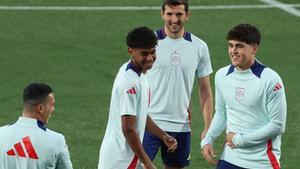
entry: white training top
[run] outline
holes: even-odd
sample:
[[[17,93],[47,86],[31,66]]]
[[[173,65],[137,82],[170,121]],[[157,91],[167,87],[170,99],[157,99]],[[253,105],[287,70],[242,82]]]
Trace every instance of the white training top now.
[[[191,130],[189,125],[190,121],[188,112],[187,111],[191,98],[191,94],[193,87],[195,76],[199,78],[207,76],[212,73],[209,51],[205,42],[190,33],[186,32],[182,38],[174,39],[167,37],[163,29],[156,32],[158,39],[159,39],[156,51],[157,58],[152,68],[148,73],[148,78],[152,93],[149,114],[156,124],[165,131],[174,132],[187,132]]]
[[[221,159],[233,164],[244,168],[259,169],[278,169],[280,165],[279,161],[281,152],[280,148],[281,144],[281,134],[285,131],[286,113],[286,99],[282,80],[276,72],[256,61],[248,70],[242,71],[237,70],[234,66],[230,65],[219,70],[216,74],[215,80],[216,94],[215,98],[216,102],[215,110],[215,114],[207,134],[201,143],[202,148],[205,144],[212,143],[221,134],[226,126],[226,133],[231,132],[237,133],[233,138],[233,142],[237,148],[231,148],[225,145]]]
[[[69,152],[63,135],[53,131],[46,128],[42,122],[31,118],[20,117],[16,123],[2,127],[0,129],[0,169],[72,169],[72,165],[70,159]]]
[[[143,73],[138,72],[130,62],[126,62],[120,69],[114,82],[111,99],[108,123],[101,147],[100,149],[100,153],[98,169],[135,169],[140,163],[138,159],[135,155],[127,142],[123,134],[122,130],[121,115],[131,115],[136,116],[137,129],[140,140],[143,140],[144,133],[146,125],[147,113],[148,115],[149,96],[150,92],[146,77]]]

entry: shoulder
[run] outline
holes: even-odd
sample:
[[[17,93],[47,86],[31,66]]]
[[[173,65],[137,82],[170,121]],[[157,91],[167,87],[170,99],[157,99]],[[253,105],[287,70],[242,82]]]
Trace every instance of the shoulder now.
[[[5,125],[5,126],[0,127],[0,134],[1,138],[3,138],[2,135],[6,135],[5,134],[9,127],[9,125]]]
[[[48,146],[49,151],[55,154],[57,154],[65,151],[65,149],[67,145],[65,138],[66,137],[62,134],[54,131],[50,129],[47,129],[46,134],[47,132],[47,139],[43,139],[43,140],[49,147]]]
[[[15,123],[17,122],[13,122],[8,124],[4,126],[1,126],[0,129],[0,138],[2,138],[8,135],[11,135],[11,133],[15,133]]]
[[[65,142],[65,138],[63,134],[57,132],[47,128],[47,131],[46,132],[50,140],[51,139],[53,141],[55,141],[57,143],[63,143]]]
[[[116,78],[120,80],[121,80],[122,83],[127,84],[125,83],[130,83],[138,80],[139,78],[139,74],[131,68],[130,69],[130,64],[131,63],[127,62],[123,64],[119,70],[119,71]]]
[[[281,78],[277,72],[272,69],[268,67],[266,67],[262,73],[261,76],[261,78],[267,82],[272,83],[282,83],[282,82]]]
[[[207,43],[205,41],[191,33],[187,32],[186,33],[186,34],[190,34],[191,40],[192,43],[198,45],[200,46],[198,47],[207,47]]]
[[[217,71],[215,76],[217,77],[215,78],[219,77],[217,78],[223,77],[227,75],[231,68],[231,65],[227,65],[227,66],[221,68]]]
[[[125,63],[120,69],[118,75],[117,74],[116,80],[117,82],[115,87],[119,90],[124,91],[122,90],[126,90],[126,91],[132,88],[133,87],[137,88],[139,85],[140,81],[140,77],[138,73],[132,69],[127,67],[129,63]]]
[[[186,32],[186,34],[190,34],[192,42],[196,43],[205,44],[206,44],[206,42],[200,38],[193,34],[189,32]]]

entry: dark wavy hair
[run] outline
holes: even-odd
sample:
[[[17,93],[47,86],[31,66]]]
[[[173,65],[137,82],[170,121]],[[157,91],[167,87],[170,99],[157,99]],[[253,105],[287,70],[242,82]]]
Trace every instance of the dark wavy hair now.
[[[157,38],[153,30],[150,29],[144,26],[140,27],[138,27],[129,32],[126,38],[127,42],[127,46],[131,48],[138,48],[149,49],[155,47],[157,44]]]
[[[239,24],[231,29],[227,34],[227,40],[235,40],[247,43],[248,44],[255,44],[259,45],[260,43],[261,35],[259,31],[254,25],[246,24]]]

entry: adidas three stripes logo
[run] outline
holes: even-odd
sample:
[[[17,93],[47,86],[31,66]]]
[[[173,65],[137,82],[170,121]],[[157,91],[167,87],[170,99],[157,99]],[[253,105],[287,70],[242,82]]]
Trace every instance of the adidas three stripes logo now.
[[[7,155],[10,156],[16,156],[17,153],[19,157],[34,159],[38,159],[38,155],[36,153],[34,148],[32,144],[29,136],[25,136],[27,137],[22,138],[22,140],[24,147],[22,145],[21,142],[16,143],[13,148],[7,151]],[[26,156],[24,149],[25,148],[26,151],[28,156]]]

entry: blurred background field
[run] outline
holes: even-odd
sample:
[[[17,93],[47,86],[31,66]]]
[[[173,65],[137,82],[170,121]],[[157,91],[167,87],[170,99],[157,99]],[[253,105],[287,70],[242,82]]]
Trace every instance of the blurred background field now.
[[[29,82],[44,82],[50,84],[55,91],[56,101],[56,109],[48,127],[64,134],[68,143],[73,164],[75,169],[93,169],[97,168],[99,149],[104,133],[108,116],[110,97],[113,81],[120,66],[129,59],[125,42],[126,34],[134,27],[145,25],[155,30],[163,26],[159,10],[91,10],[84,10],[80,11],[72,10],[7,10],[0,10],[0,127],[16,120],[22,110],[22,90]],[[210,50],[214,72],[211,77],[211,83],[214,90],[214,73],[220,68],[230,63],[227,53],[227,44],[225,37],[228,30],[239,23],[250,23],[256,25],[262,31],[262,41],[258,55],[258,59],[278,72],[283,79],[286,91],[288,106],[288,114],[286,131],[283,136],[281,165],[283,169],[296,169],[300,164],[299,158],[300,146],[300,128],[298,123],[300,119],[299,85],[300,79],[298,74],[300,61],[300,18],[277,8],[252,8],[248,9],[230,9],[192,10],[192,15],[186,26],[186,31],[191,32],[207,42]],[[139,6],[161,6],[161,0],[112,0],[108,1],[100,0],[0,0],[0,6]],[[196,84],[192,96],[193,119],[192,124],[192,152],[190,169],[214,169],[202,157],[199,144],[200,140],[199,136],[202,130],[202,114],[199,110],[197,91]],[[259,0],[190,0],[191,6],[200,5],[265,5]],[[219,156],[224,137],[220,137],[215,144]],[[285,3],[300,4],[300,0],[281,0]],[[155,161],[158,168],[163,168],[159,157]]]

